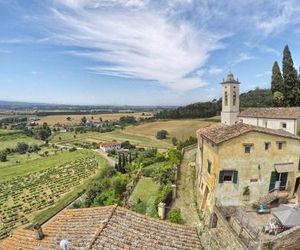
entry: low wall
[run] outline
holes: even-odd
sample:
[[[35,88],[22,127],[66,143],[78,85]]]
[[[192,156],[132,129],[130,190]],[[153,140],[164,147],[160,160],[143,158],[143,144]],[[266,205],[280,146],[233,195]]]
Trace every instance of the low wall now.
[[[220,244],[223,248],[221,249],[236,250],[240,250],[247,249],[247,248],[238,237],[231,227],[226,219],[216,207],[214,211],[217,217],[218,218],[216,227],[217,231],[216,233],[218,237],[217,239]],[[214,230],[216,229],[211,229]]]

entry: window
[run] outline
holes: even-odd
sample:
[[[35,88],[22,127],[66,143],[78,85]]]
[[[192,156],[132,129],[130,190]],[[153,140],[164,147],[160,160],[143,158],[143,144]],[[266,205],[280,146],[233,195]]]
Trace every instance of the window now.
[[[265,149],[266,151],[270,149],[270,147],[271,143],[269,142],[265,142]]]
[[[237,105],[236,104],[236,91],[233,91],[233,106]]]
[[[246,154],[250,154],[251,152],[251,151],[253,144],[244,144],[244,151]]]
[[[283,122],[282,124],[281,122],[281,128],[286,129],[287,128],[287,124]]]
[[[263,120],[263,125],[266,129],[267,127],[267,120]]]
[[[228,104],[228,95],[226,90],[225,92],[225,106],[229,105]]]
[[[284,148],[285,142],[277,142],[277,146],[279,150],[282,150]]]
[[[238,171],[230,170],[222,170],[224,171],[220,171],[219,178],[219,183],[228,182],[232,182],[236,184],[237,184],[238,178]]]
[[[208,165],[207,170],[210,175],[211,171],[211,166],[212,168],[211,164],[211,163],[212,162],[208,161]]]

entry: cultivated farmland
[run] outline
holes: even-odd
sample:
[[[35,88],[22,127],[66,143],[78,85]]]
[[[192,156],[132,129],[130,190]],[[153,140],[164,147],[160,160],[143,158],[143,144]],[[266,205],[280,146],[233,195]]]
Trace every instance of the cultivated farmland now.
[[[144,112],[145,116],[141,115],[144,113],[140,112],[136,112],[132,113],[116,113],[106,114],[108,113],[102,114],[90,114],[70,115],[51,115],[42,117],[38,117],[41,119],[37,123],[42,124],[45,122],[50,125],[53,125],[57,123],[69,125],[73,124],[77,124],[81,122],[81,118],[84,116],[89,120],[97,121],[99,121],[99,117],[100,118],[104,121],[104,120],[115,121],[120,119],[120,117],[125,116],[133,116],[137,118],[144,117],[151,117],[153,114],[150,112]],[[67,116],[71,118],[71,120],[66,120]]]
[[[51,163],[57,162],[49,157],[50,165],[42,166],[38,165],[41,160],[31,161],[31,163],[36,162],[35,168],[29,167],[22,170],[20,166],[7,168],[10,172],[15,169],[14,176],[1,170],[0,188],[1,192],[0,197],[0,237],[9,233],[12,228],[21,224],[26,224],[31,220],[31,216],[36,212],[44,209],[58,203],[63,196],[75,189],[91,177],[95,175],[99,167],[98,159],[94,153],[85,151],[84,157],[71,161],[53,165]],[[74,155],[75,152],[70,154]]]

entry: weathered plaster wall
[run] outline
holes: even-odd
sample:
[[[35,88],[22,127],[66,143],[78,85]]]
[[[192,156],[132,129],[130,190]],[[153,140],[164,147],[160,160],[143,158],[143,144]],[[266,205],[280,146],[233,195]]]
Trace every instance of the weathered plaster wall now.
[[[286,129],[283,130],[285,130],[291,133],[296,135],[297,133],[297,123],[298,123],[296,119],[295,120],[285,119],[275,119],[263,118],[245,117],[239,116],[239,118],[238,120],[244,122],[242,123],[253,125],[262,127],[266,127],[265,124],[266,121],[267,123],[267,128],[276,129],[284,129],[282,127],[282,123],[286,123],[287,125]]]
[[[275,171],[274,164],[283,163],[288,163],[293,162],[297,168],[299,161],[299,152],[300,144],[298,140],[295,140],[267,134],[254,132],[250,132],[224,143],[219,148],[218,155],[220,160],[219,164],[216,168],[218,178],[220,170],[238,170],[238,184],[228,184],[231,185],[231,189],[227,186],[218,184],[218,192],[217,197],[220,198],[224,197],[224,201],[228,206],[232,200],[232,205],[236,205],[237,198],[241,204],[243,201],[243,195],[244,187],[249,186],[250,188],[250,202],[256,201],[263,195],[268,194],[271,172]],[[295,176],[298,175],[299,171],[297,171],[288,175],[287,187],[292,193],[295,183]],[[250,154],[245,154],[243,144],[253,144],[253,146]],[[286,144],[282,150],[278,150],[276,142],[285,140]],[[264,145],[265,142],[271,142],[270,150],[265,150]]]

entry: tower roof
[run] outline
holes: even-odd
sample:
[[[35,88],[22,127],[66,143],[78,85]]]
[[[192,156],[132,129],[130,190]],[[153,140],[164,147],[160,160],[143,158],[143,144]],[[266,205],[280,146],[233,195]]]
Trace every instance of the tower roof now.
[[[234,79],[234,76],[232,72],[229,72],[225,81],[224,79],[223,82],[220,84],[226,84],[231,83],[236,84],[240,84],[240,83],[237,78],[237,80]]]

